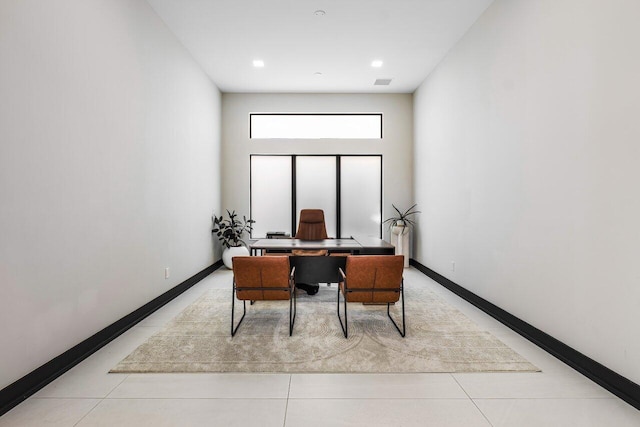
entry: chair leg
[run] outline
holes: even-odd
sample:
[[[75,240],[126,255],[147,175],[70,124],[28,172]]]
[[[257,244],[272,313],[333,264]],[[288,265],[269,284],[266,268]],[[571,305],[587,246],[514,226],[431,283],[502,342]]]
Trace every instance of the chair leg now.
[[[397,324],[391,316],[390,313],[390,303],[387,303],[387,313],[390,320],[391,320],[395,327],[403,338],[405,337],[406,333],[405,311],[404,302],[404,291],[403,293],[404,287],[402,282],[400,293],[401,291],[402,311],[402,330],[399,328]]]
[[[292,294],[293,292],[293,298],[290,297],[290,307],[289,336],[292,336],[292,333],[295,321],[297,309],[296,308],[297,304],[296,303],[297,301],[295,289],[294,287]],[[293,307],[293,316],[292,313],[292,305]]]
[[[246,301],[243,300],[243,314],[240,320],[234,329],[234,325],[235,303],[235,288],[234,286],[232,297],[231,323],[231,336],[234,337],[236,333],[246,314]]]
[[[337,295],[337,313],[343,333],[346,339],[347,337],[348,339],[348,328],[347,301],[345,296],[344,303],[345,321],[343,325],[343,323],[340,314],[340,296],[341,292],[340,290],[340,286],[338,286]]]

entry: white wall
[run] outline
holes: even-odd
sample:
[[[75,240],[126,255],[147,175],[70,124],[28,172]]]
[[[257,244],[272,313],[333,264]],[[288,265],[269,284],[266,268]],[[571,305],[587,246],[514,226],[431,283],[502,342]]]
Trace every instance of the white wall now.
[[[213,253],[210,214],[219,207],[220,93],[145,1],[130,0],[5,0],[0,3],[0,290],[0,389],[6,386],[213,263],[220,255]],[[165,281],[164,268],[171,267],[171,277]]]
[[[249,174],[250,154],[383,154],[383,218],[393,215],[391,204],[407,209],[412,203],[412,169],[413,111],[411,94],[255,94],[225,93],[222,97],[222,155],[223,161],[222,206],[226,209],[235,210],[239,213],[249,215],[250,205]],[[383,140],[249,140],[249,114],[253,112],[383,112]],[[387,237],[388,231],[385,226],[384,232]]]
[[[496,0],[415,93],[415,195],[423,210],[415,259],[633,381],[640,384],[640,198],[638,194],[640,147],[640,105],[639,2],[619,0],[514,1]],[[455,272],[451,271],[451,261],[456,263]]]

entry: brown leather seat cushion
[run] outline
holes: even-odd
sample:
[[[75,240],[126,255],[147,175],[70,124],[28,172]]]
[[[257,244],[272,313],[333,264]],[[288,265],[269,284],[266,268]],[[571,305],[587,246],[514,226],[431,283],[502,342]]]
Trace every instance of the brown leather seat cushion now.
[[[311,250],[296,249],[292,250],[292,255],[297,256],[326,256],[328,252],[327,250]]]

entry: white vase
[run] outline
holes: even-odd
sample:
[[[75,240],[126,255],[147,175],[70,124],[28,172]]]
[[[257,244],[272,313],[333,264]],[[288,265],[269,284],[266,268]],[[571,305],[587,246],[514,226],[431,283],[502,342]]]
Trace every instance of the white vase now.
[[[395,255],[404,255],[404,266],[405,268],[409,266],[409,256],[410,258],[409,249],[409,227],[405,225],[396,225],[391,228],[391,242],[395,247]]]
[[[409,230],[409,228],[403,225],[403,226],[396,225],[391,228],[391,232],[396,235],[400,235],[402,234],[403,236],[408,234]]]
[[[224,264],[226,268],[231,269],[233,268],[232,262],[232,258],[236,256],[249,256],[249,250],[244,246],[240,246],[236,247],[232,247],[223,249],[222,259]]]

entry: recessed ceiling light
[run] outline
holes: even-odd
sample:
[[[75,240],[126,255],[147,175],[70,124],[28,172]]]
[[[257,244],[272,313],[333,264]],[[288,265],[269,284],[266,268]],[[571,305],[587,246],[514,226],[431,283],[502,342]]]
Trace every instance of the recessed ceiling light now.
[[[322,74],[322,72],[315,72],[314,75],[319,76],[323,75]]]
[[[256,67],[260,68],[265,66],[264,61],[262,60],[253,60],[253,66]]]
[[[317,16],[323,16],[327,13],[323,10],[317,10],[313,13]]]
[[[382,67],[383,63],[383,61],[381,60],[373,60],[371,64],[372,67],[378,68]]]

